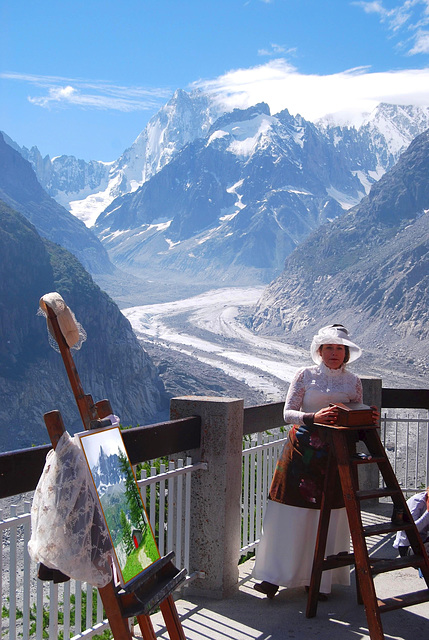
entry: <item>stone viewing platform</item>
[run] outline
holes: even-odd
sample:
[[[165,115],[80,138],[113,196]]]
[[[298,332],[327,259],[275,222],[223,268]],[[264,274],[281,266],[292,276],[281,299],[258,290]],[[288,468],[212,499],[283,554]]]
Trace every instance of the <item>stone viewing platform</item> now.
[[[367,622],[363,605],[357,604],[354,574],[352,570],[350,586],[334,585],[328,601],[319,602],[316,618],[305,618],[307,599],[304,589],[281,589],[272,601],[253,589],[254,580],[251,575],[254,562],[252,558],[240,565],[239,586],[238,591],[230,597],[219,600],[198,596],[187,596],[185,587],[183,597],[178,597],[176,604],[187,640],[370,640]],[[382,621],[386,640],[429,640],[429,603],[425,603],[383,614]],[[379,574],[375,578],[377,593],[383,597],[390,597],[404,591],[411,592],[424,588],[424,581],[419,578],[417,570],[411,569]],[[387,558],[397,557],[397,551],[392,547],[393,535],[368,538],[368,549]],[[378,524],[391,517],[391,503],[380,503],[363,513],[364,524]],[[160,613],[151,616],[157,638],[161,640],[169,640]],[[139,631],[136,627],[134,636],[140,639]]]

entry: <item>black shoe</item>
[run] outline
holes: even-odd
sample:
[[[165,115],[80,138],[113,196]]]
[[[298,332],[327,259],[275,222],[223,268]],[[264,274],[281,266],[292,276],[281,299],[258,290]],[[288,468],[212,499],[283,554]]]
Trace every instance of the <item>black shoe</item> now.
[[[266,581],[262,581],[264,582],[254,584],[254,589],[259,592],[265,594],[268,598],[273,599],[279,588],[279,586],[277,585],[272,584]]]

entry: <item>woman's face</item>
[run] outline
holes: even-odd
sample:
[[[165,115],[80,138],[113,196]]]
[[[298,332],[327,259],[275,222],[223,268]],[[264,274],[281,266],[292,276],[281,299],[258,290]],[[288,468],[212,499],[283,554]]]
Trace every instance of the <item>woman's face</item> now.
[[[346,352],[344,345],[336,344],[323,344],[320,349],[320,353],[322,360],[325,365],[331,369],[336,369],[340,368],[344,361]]]

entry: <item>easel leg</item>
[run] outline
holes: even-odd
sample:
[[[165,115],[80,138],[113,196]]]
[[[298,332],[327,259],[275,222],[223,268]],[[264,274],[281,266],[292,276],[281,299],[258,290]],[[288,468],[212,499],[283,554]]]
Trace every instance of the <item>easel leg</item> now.
[[[150,617],[146,615],[137,615],[137,621],[139,625],[144,640],[156,640],[156,636],[154,630]]]
[[[362,523],[360,506],[356,495],[359,488],[356,468],[354,472],[350,463],[350,450],[346,437],[341,431],[333,432],[333,441],[349,523],[355,558],[355,568],[358,581],[358,601],[363,600],[371,640],[385,640],[383,631],[380,612],[377,602],[377,596],[372,576]]]
[[[170,595],[160,604],[160,608],[171,640],[186,640],[183,629],[181,625],[175,604],[172,595]]]
[[[160,603],[160,607],[169,636],[170,640],[186,640],[179,618],[174,601],[171,595]],[[144,640],[156,640],[156,636],[151,621],[150,616],[142,615],[136,617]]]
[[[100,596],[109,621],[110,627],[115,640],[133,640],[128,625],[128,620],[123,618],[120,606],[114,588],[113,581],[106,586],[99,589]]]

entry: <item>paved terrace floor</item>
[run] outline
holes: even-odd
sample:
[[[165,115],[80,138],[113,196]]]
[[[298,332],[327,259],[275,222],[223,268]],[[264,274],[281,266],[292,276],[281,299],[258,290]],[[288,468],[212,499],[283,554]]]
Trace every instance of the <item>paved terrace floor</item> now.
[[[231,599],[213,600],[207,598],[186,596],[177,599],[176,604],[187,640],[357,640],[370,639],[364,608],[357,604],[353,573],[350,587],[334,586],[328,602],[319,602],[316,617],[309,619],[305,617],[306,597],[304,589],[281,589],[272,601],[253,590],[254,581],[251,576],[253,565],[253,559],[240,566],[239,590]],[[429,602],[415,606],[383,614],[382,618],[385,640],[429,640]],[[375,576],[375,583],[378,596],[382,598],[420,590],[425,587],[424,580],[420,579],[416,570],[408,569]],[[386,558],[396,557],[396,551],[392,546],[393,537],[389,535],[369,538],[368,544],[371,554]],[[390,518],[391,508],[390,504],[380,504],[373,508],[368,508],[363,515],[364,524],[374,524]],[[154,614],[152,620],[156,635],[161,640],[169,640],[161,614]],[[135,638],[141,638],[140,631],[136,627]]]

